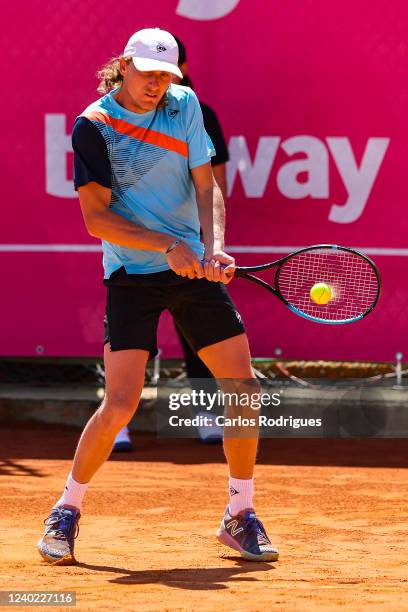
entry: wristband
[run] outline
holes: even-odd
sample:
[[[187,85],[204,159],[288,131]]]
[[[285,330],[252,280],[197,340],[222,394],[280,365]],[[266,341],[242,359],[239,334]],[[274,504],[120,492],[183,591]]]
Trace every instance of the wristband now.
[[[174,249],[182,242],[180,239],[176,239],[167,249],[165,252],[166,256],[168,254]]]

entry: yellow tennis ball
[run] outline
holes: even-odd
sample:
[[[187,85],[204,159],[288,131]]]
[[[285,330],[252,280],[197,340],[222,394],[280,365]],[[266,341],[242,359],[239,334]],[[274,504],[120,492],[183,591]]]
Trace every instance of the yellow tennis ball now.
[[[317,283],[312,286],[310,292],[310,296],[312,300],[319,305],[325,305],[331,300],[333,296],[333,292],[331,287],[325,283]]]

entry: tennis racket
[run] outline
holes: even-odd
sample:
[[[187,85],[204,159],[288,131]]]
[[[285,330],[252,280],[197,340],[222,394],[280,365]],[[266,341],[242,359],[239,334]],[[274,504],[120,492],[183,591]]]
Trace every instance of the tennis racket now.
[[[236,267],[234,276],[248,280],[268,290],[296,314],[311,321],[330,324],[341,324],[350,323],[363,319],[373,310],[379,299],[381,288],[381,280],[379,272],[373,261],[361,252],[342,246],[322,244],[300,249],[274,262],[251,267]],[[311,287],[321,282],[329,286],[332,298],[325,304],[317,304],[310,296]],[[274,273],[272,284],[251,274],[273,269]]]

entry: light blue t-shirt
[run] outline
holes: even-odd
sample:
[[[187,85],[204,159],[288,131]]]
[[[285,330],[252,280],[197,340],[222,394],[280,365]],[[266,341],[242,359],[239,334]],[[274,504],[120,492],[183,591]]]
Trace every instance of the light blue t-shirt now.
[[[78,117],[73,130],[73,145],[75,156],[75,188],[94,180],[112,189],[110,208],[127,219],[151,230],[168,233],[186,242],[201,260],[203,253],[203,246],[200,240],[200,228],[196,198],[190,170],[210,161],[215,152],[212,142],[205,131],[199,102],[194,92],[189,88],[172,84],[167,92],[168,104],[165,108],[140,114],[131,112],[117,103],[111,92],[92,104]],[[142,274],[158,272],[169,269],[165,255],[159,252],[127,248],[102,240],[105,278],[109,278],[114,271],[123,266],[129,274]]]

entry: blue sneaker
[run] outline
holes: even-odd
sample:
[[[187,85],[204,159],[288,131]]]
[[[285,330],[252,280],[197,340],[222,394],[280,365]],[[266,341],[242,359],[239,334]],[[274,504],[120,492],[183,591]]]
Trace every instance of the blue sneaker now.
[[[73,565],[77,563],[74,554],[74,541],[79,532],[79,527],[78,523],[80,516],[80,512],[70,508],[57,507],[52,509],[51,513],[48,518],[44,521],[46,527],[44,535],[38,543],[38,550],[43,559],[49,563],[55,565]]]
[[[277,561],[279,556],[278,550],[271,543],[267,535],[264,527],[262,523],[256,516],[255,511],[249,509],[242,512],[235,516],[230,516],[229,507],[227,507],[226,513],[216,534],[219,541],[223,544],[239,552],[244,559],[255,561]]]
[[[133,451],[133,445],[130,436],[129,430],[126,425],[117,435],[112,451],[113,452],[129,452]]]

